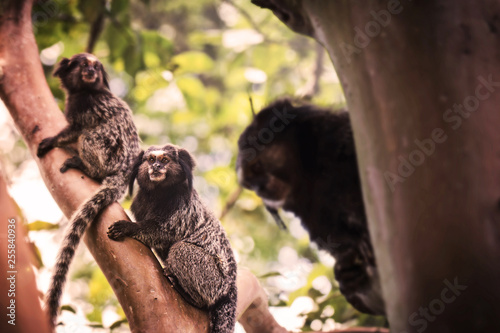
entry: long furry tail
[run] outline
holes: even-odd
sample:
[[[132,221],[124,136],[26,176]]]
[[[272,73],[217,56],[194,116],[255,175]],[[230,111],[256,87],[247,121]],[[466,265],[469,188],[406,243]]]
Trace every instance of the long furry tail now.
[[[46,306],[51,325],[55,326],[60,304],[60,300],[68,271],[75,252],[87,227],[107,206],[120,199],[126,189],[126,185],[123,182],[123,176],[116,175],[105,179],[100,189],[86,202],[82,205],[72,218],[72,222],[60,248],[53,275],[50,287],[46,297]]]
[[[211,323],[211,333],[233,333],[235,328],[236,320],[237,292],[235,281],[230,289],[229,293],[209,309],[209,315]]]

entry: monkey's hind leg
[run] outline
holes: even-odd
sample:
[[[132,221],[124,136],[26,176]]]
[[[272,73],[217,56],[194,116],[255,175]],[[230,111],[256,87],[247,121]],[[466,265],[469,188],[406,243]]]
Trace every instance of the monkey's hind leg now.
[[[178,242],[171,247],[165,263],[167,271],[175,276],[179,285],[192,301],[190,303],[199,308],[211,308],[228,295],[230,290],[230,285],[220,269],[217,258],[211,255],[204,249],[196,245],[185,242]]]
[[[172,274],[171,274],[167,268],[165,268],[163,272],[167,279],[171,285],[184,300],[193,306],[200,309],[204,309],[203,308],[199,308],[198,305],[194,299],[183,289],[179,283],[177,278]]]

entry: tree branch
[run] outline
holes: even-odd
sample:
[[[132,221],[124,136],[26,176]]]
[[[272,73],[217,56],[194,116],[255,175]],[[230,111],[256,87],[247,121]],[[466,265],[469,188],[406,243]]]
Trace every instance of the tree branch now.
[[[316,42],[316,57],[314,70],[312,78],[308,81],[303,89],[304,93],[303,94],[303,99],[311,101],[315,95],[319,94],[320,90],[320,80],[324,70],[323,67],[323,63],[324,59],[325,51],[324,47],[320,44]]]
[[[226,204],[220,215],[219,219],[222,220],[232,208],[233,208],[241,194],[243,190],[242,186],[238,186],[238,187],[235,191],[231,193],[227,200]]]
[[[106,10],[106,5],[105,0],[102,0],[101,3],[99,10],[100,10],[99,14],[93,23],[92,22],[91,29],[89,35],[89,39],[87,44],[86,51],[88,53],[93,53],[93,50],[99,38],[99,37],[103,30],[106,16],[105,14]]]
[[[232,0],[224,0],[222,1],[226,2],[232,6],[239,12],[255,31],[259,33],[264,39],[264,42],[272,44],[282,44],[287,42],[283,40],[277,40],[269,38],[262,30],[259,24],[255,22],[251,15],[242,7]]]

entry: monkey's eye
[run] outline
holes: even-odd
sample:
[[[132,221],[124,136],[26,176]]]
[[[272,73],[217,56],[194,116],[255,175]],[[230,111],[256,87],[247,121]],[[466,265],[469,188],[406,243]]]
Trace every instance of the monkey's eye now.
[[[168,162],[168,159],[165,157],[164,156],[161,160],[161,162],[165,164],[166,163]]]
[[[154,163],[155,162],[155,158],[153,157],[149,157],[148,160],[150,163]]]

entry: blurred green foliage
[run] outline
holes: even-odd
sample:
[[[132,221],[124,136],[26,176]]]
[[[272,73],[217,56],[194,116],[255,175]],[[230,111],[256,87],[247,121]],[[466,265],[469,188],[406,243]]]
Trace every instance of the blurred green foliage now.
[[[198,162],[195,186],[212,209],[219,213],[223,210],[231,194],[238,190],[235,169],[238,136],[251,121],[249,98],[251,94],[257,110],[276,98],[285,95],[309,95],[317,105],[344,106],[344,97],[330,61],[311,39],[298,35],[289,30],[269,11],[260,9],[246,0],[223,1],[139,0],[49,0],[36,4],[33,15],[36,37],[48,82],[62,109],[64,104],[64,95],[51,73],[61,56],[69,57],[86,49],[94,23],[103,15],[103,27],[93,51],[103,62],[110,76],[112,90],[131,106],[144,146],[169,142],[183,146],[196,155]],[[304,330],[310,330],[311,323],[333,318],[336,322],[360,325],[383,325],[383,319],[362,315],[353,309],[340,294],[334,279],[331,265],[323,262],[315,249],[311,248],[307,235],[297,236],[279,230],[254,193],[244,190],[222,221],[230,237],[240,264],[248,267],[256,274],[269,292],[271,305],[291,305],[298,297],[307,296],[314,300],[314,309],[307,314]],[[100,270],[91,263],[77,272],[72,278],[88,281],[88,292],[84,297],[94,308],[86,314],[89,321],[100,323],[103,308],[114,305],[122,317],[123,312]],[[294,249],[307,268],[286,267],[278,259],[284,247]],[[332,285],[325,295],[314,287],[315,279],[324,275]],[[299,282],[282,291],[280,285],[291,271]],[[315,69],[319,64],[322,76],[315,77]],[[316,80],[320,88],[318,92],[312,89]],[[34,223],[31,228],[43,227],[42,223]],[[129,200],[123,206],[129,208]]]

